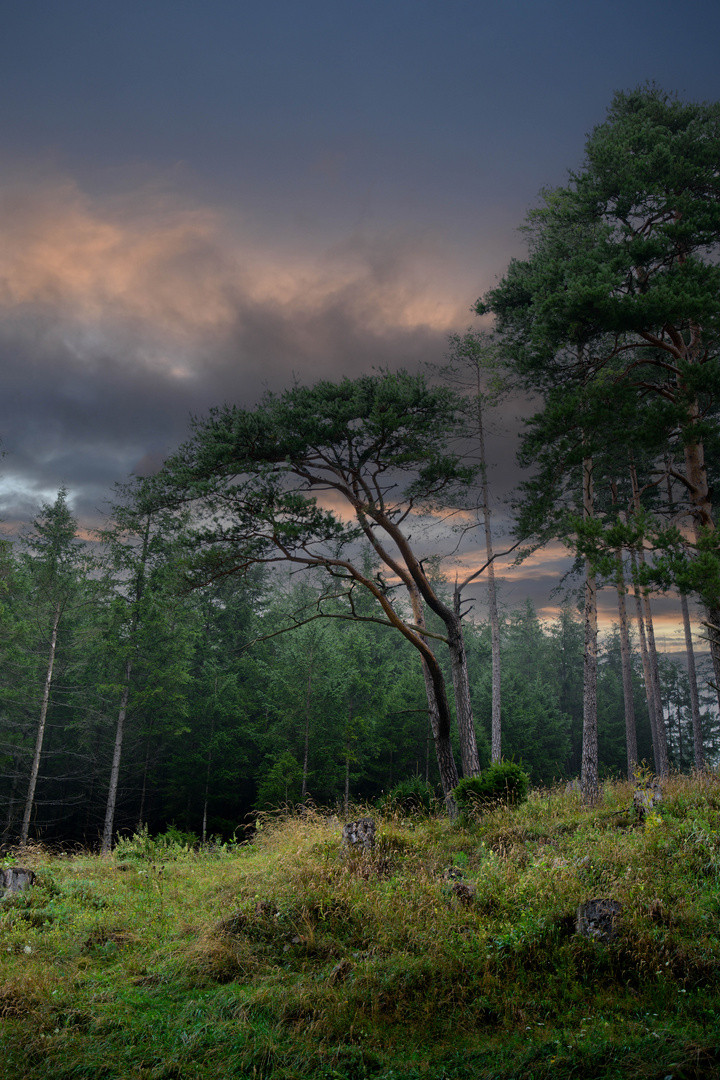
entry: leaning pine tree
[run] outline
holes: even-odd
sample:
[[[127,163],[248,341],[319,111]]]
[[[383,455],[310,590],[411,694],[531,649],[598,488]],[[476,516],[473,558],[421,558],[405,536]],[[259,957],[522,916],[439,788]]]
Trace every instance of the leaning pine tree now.
[[[451,714],[442,669],[428,641],[437,639],[447,645],[452,675],[463,773],[471,777],[480,771],[461,618],[441,597],[425,570],[421,551],[410,535],[422,533],[422,525],[464,499],[476,472],[450,448],[463,429],[457,396],[447,388],[429,387],[423,377],[402,371],[295,387],[279,395],[267,394],[254,410],[226,406],[195,422],[193,436],[148,483],[150,497],[163,506],[193,506],[197,520],[188,567],[190,580],[201,584],[226,574],[242,574],[254,565],[281,563],[324,570],[341,588],[347,610],[341,617],[379,622],[400,632],[421,654],[438,763],[447,805],[453,812],[452,792],[458,780],[450,739]],[[360,615],[353,598],[358,588],[368,591],[376,600],[376,615]],[[411,617],[402,610],[384,573],[402,584],[411,603]],[[366,540],[384,572],[372,574],[358,544]],[[425,608],[440,618],[445,632],[429,631],[425,623]],[[321,601],[312,617],[340,617]]]

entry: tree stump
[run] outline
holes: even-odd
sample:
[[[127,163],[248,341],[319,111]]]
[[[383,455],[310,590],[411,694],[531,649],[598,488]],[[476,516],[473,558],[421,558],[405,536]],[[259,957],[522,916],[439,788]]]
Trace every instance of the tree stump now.
[[[16,866],[0,869],[0,899],[24,890],[34,884],[35,879],[35,875],[33,871]]]
[[[633,795],[633,804],[639,821],[643,823],[649,813],[658,805],[662,802],[662,791],[658,780],[654,780],[637,787]]]
[[[368,818],[346,823],[342,829],[343,846],[352,851],[369,851],[375,846],[375,840],[376,826],[374,820]]]

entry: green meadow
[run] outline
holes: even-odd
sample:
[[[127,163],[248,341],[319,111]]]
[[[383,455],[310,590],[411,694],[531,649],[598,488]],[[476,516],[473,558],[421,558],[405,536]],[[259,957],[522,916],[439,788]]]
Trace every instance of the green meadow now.
[[[559,790],[536,791],[518,808],[500,806],[453,824],[442,813],[387,814],[356,807],[356,817],[371,813],[378,823],[377,844],[369,853],[346,853],[341,846],[341,820],[328,811],[289,812],[261,818],[252,842],[196,850],[176,831],[153,839],[144,833],[120,842],[111,857],[28,848],[17,861],[38,875],[34,887],[0,901],[0,1077],[21,1080],[161,1080],[221,1077],[344,1080],[453,1080],[463,1078],[713,1078],[720,1074],[720,778],[698,778],[676,777],[666,783],[664,802],[643,822],[636,820],[629,784],[607,784],[599,806],[586,810],[575,795]],[[623,906],[614,937],[604,940],[579,936],[575,922],[578,906],[592,898],[611,898]]]

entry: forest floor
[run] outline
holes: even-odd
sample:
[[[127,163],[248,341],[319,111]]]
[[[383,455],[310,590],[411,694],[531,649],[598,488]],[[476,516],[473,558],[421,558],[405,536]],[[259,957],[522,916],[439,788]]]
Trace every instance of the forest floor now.
[[[0,1077],[21,1080],[248,1078],[347,1080],[444,1080],[572,1077],[707,1080],[720,1073],[720,778],[677,778],[666,783],[664,802],[642,823],[635,820],[629,784],[607,784],[599,807],[583,810],[576,795],[537,791],[517,809],[498,808],[458,825],[440,816],[378,817],[378,842],[371,853],[342,855],[340,820],[323,811],[265,817],[252,843],[198,853],[169,838],[123,840],[111,857],[27,851],[21,861],[37,873],[35,886],[0,902]],[[606,941],[576,934],[577,906],[598,897],[622,904],[613,939]]]

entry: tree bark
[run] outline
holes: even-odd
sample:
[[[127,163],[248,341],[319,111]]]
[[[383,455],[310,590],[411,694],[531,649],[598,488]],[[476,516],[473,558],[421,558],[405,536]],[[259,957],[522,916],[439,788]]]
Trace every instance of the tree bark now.
[[[461,760],[464,778],[479,775],[480,766],[470,693],[469,675],[460,616],[456,616],[446,622],[456,706],[456,718],[460,740]]]
[[[646,652],[647,656],[646,685],[649,676],[649,698],[654,704],[654,724],[651,719],[656,772],[662,778],[669,776],[669,764],[663,706],[661,698],[658,662],[651,608],[649,597],[645,591],[640,589],[635,554],[631,553],[636,601],[639,611],[641,602],[644,616],[644,628],[643,637],[647,638]],[[639,485],[635,466],[631,464],[630,469],[634,510],[637,515],[641,509]],[[645,563],[644,548],[640,545],[637,552],[637,560],[642,567]]]
[[[213,706],[211,716],[211,722],[206,771],[206,778],[203,805],[202,834],[202,843],[205,844],[207,835],[207,824],[209,793],[212,759],[212,746],[214,734],[215,718],[215,714],[217,699],[218,676],[216,670],[214,678],[214,685]]]
[[[705,761],[697,679],[692,638],[692,633],[687,598],[684,594],[680,594],[687,657],[692,719],[695,769],[699,772],[705,772]]]
[[[481,398],[478,387],[478,434],[480,458],[481,486],[485,537],[486,544],[488,607],[491,632],[492,680],[491,759],[493,764],[501,761],[501,681],[500,632],[495,579],[489,503],[489,487],[488,483]]]
[[[116,729],[116,735],[111,772],[101,849],[101,855],[106,855],[110,853],[112,848],[112,838],[120,768],[125,721],[130,690],[130,680],[132,669],[132,663],[129,658],[126,662],[126,676],[121,698]]]
[[[638,581],[636,556],[634,551],[630,551],[633,581],[633,587],[636,609],[636,616],[643,669],[643,674],[653,750],[655,769],[658,773],[656,718],[657,705],[654,686],[651,672],[647,645],[640,587]]]
[[[48,663],[44,685],[39,722],[29,784],[20,835],[20,846],[25,846],[28,840],[30,823],[38,775],[46,722],[57,642],[58,628],[62,610],[60,599],[56,603],[52,627]]]
[[[383,561],[403,582],[408,590],[415,610],[413,594],[417,592],[421,607],[423,601],[443,621],[446,630],[456,705],[456,716],[460,741],[462,767],[464,776],[474,776],[480,772],[479,758],[472,710],[468,670],[460,616],[454,608],[450,608],[440,600],[428,579],[421,563],[410,546],[408,539],[389,516],[376,508],[365,508],[356,503],[356,511],[359,523],[377,553]],[[396,545],[402,558],[402,563],[387,552],[365,519],[365,514],[383,529]],[[433,685],[439,686],[437,676],[433,674]],[[428,662],[433,668],[433,661],[428,657]]]
[[[427,697],[429,716],[446,807],[451,818],[457,817],[458,809],[452,793],[458,784],[459,780],[450,738],[450,716],[443,674],[431,648],[428,643],[428,658],[421,652],[421,662]],[[419,591],[412,581],[408,589],[415,623],[420,628],[425,629],[425,616]]]
[[[669,763],[667,743],[667,737],[660,686],[659,668],[650,601],[649,597],[643,593],[642,598],[647,638],[648,656],[654,695],[656,703],[656,732],[658,752],[656,756],[658,775],[664,778],[669,776]],[[644,559],[641,552],[641,563]]]
[[[309,660],[308,677],[306,696],[305,721],[304,744],[304,750],[302,776],[301,801],[305,803],[307,792],[307,784],[309,753],[310,712],[313,666],[313,648],[311,647]]]
[[[596,805],[599,799],[597,707],[597,591],[596,580],[590,562],[586,559],[584,661],[583,721],[583,738],[581,776],[581,787],[583,803],[589,806]],[[586,520],[594,516],[593,495],[593,460],[588,457],[583,460],[583,515]]]
[[[616,576],[620,633],[621,658],[623,685],[626,739],[628,780],[634,779],[638,762],[637,738],[632,680],[632,663],[628,624],[625,581],[621,554],[619,550],[615,553],[617,570]]]

